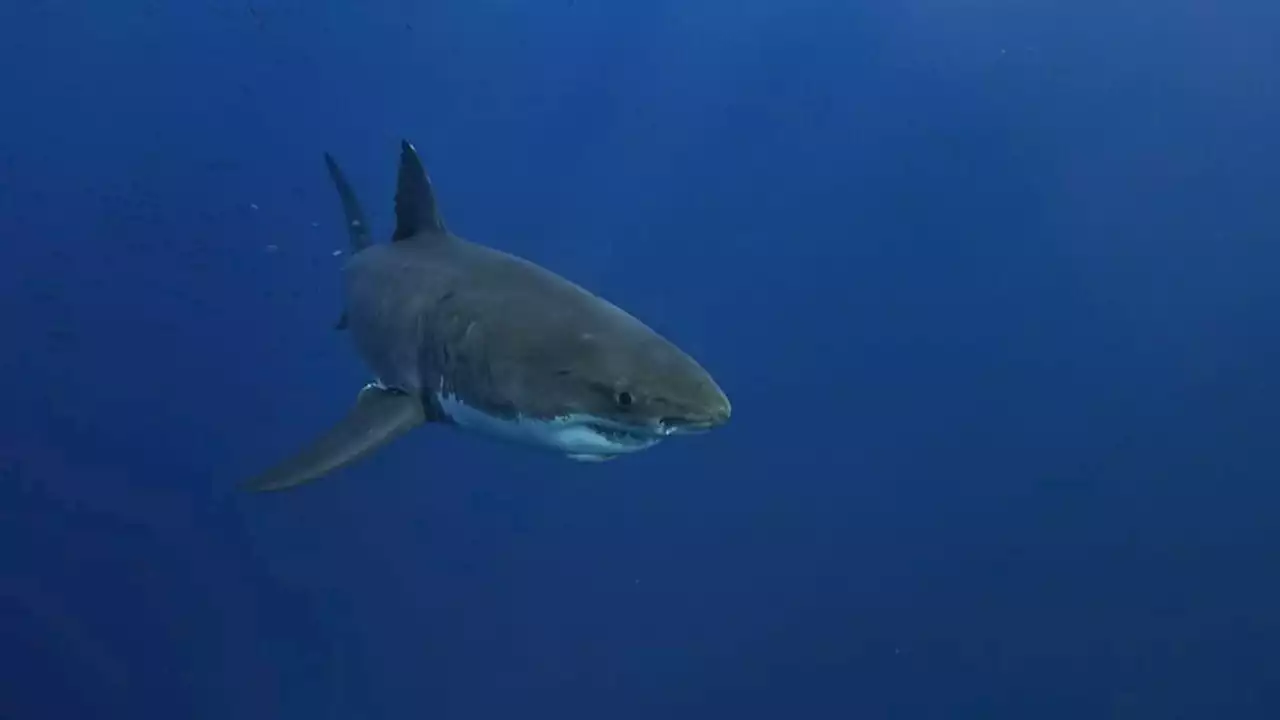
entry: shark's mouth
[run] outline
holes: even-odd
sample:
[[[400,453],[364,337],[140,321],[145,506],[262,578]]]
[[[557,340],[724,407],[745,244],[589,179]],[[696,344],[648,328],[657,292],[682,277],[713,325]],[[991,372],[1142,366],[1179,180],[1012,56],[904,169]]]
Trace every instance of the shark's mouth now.
[[[610,443],[629,448],[652,445],[672,432],[664,427],[653,428],[647,427],[635,427],[598,421],[587,421],[584,426]]]
[[[490,414],[459,401],[456,396],[438,393],[435,399],[442,412],[458,425],[517,442],[554,449],[576,458],[605,458],[643,450],[656,444],[671,433],[662,425],[632,425],[597,416],[582,414],[569,414],[546,418],[523,416],[504,418]]]
[[[713,423],[692,421],[675,418],[665,418],[653,425],[635,426],[594,418],[583,423],[586,428],[611,442],[629,446],[647,447],[667,437],[678,435],[688,435],[704,433],[713,427]]]

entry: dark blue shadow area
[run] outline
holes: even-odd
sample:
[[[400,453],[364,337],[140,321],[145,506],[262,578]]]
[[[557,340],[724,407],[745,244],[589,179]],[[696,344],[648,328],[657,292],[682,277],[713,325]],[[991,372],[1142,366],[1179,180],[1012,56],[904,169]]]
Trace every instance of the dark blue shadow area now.
[[[1280,127],[1274,3],[984,3],[710,2],[398,2],[9,0],[0,10],[0,718],[929,718],[1280,718],[1280,534],[1274,521],[1280,500],[1280,282]],[[244,496],[234,486],[340,417],[368,377],[344,335],[334,332],[345,231],[320,153],[340,157],[382,238],[390,234],[396,150],[405,136],[424,154],[450,227],[466,237],[528,257],[619,303],[686,348],[714,373],[735,403],[727,428],[603,465],[581,464],[442,428],[425,428],[357,467],[287,494]]]

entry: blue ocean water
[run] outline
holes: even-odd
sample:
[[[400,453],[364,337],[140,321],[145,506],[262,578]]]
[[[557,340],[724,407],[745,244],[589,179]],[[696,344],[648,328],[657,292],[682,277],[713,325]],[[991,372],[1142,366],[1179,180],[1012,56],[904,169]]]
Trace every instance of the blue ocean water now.
[[[5,0],[0,14],[0,718],[813,718],[1280,718],[1280,486],[1280,281],[1280,101],[1276,3],[745,0],[326,2],[295,0]],[[734,400],[730,426],[607,464],[580,464],[438,427],[418,432],[358,467],[289,493],[249,497],[235,486],[339,417],[368,377],[345,336],[334,331],[345,232],[320,156],[332,151],[353,179],[381,239],[391,232],[396,150],[404,137],[424,154],[450,227],[469,238],[526,256],[618,302],[700,358]]]

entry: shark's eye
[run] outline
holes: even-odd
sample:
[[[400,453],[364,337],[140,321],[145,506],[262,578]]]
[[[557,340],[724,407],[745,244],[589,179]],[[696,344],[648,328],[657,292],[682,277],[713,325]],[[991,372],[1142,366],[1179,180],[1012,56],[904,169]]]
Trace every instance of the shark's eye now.
[[[618,406],[624,409],[631,407],[634,401],[632,394],[627,391],[620,391],[616,396],[616,402]]]

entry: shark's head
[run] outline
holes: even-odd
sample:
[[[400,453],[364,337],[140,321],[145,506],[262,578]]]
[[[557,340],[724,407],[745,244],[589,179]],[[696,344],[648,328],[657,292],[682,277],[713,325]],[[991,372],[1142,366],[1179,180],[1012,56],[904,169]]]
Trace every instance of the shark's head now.
[[[503,347],[502,352],[491,352],[485,375],[496,407],[486,411],[469,399],[465,388],[444,386],[435,394],[440,410],[456,424],[508,439],[547,448],[579,461],[601,461],[650,448],[668,437],[704,432],[728,422],[732,405],[710,374],[688,355],[631,316],[594,296],[588,306],[544,325],[534,334],[509,327],[490,348]],[[479,329],[470,335],[484,336]]]
[[[604,460],[650,447],[670,436],[703,432],[727,423],[731,414],[731,403],[709,373],[679,348],[636,322],[624,322],[598,333],[579,333],[543,348],[540,362],[530,364],[542,378],[525,377],[525,382],[538,387],[540,418],[555,432],[543,442],[578,460]]]

